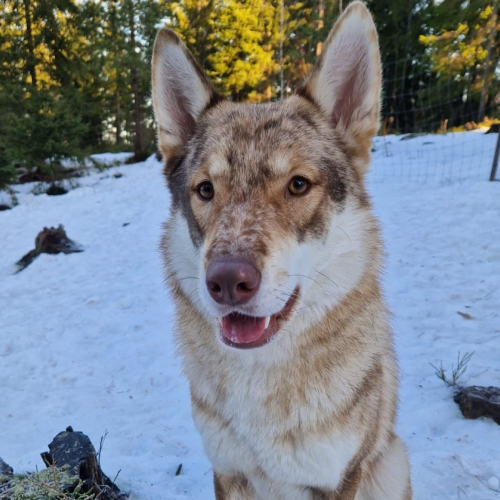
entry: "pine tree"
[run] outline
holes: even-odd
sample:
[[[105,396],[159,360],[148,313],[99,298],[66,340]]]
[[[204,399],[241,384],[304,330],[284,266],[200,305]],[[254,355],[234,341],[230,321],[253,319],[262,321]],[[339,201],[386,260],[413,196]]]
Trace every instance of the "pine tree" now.
[[[429,70],[429,65],[425,55],[425,47],[420,43],[419,38],[423,30],[427,29],[434,4],[433,0],[387,0],[383,2],[376,0],[369,0],[367,4],[373,15],[377,26],[383,67],[383,97],[382,106],[383,132],[410,132],[418,128],[422,120],[421,99],[421,93],[422,87],[432,85],[433,75]]]
[[[168,21],[168,25],[178,33],[201,66],[206,70],[210,69],[208,61],[208,56],[214,52],[213,42],[217,45],[214,22],[218,14],[218,2],[221,0],[180,0],[175,2],[165,1],[161,4],[161,8],[165,11],[165,17]]]
[[[339,5],[336,1],[312,0],[294,0],[285,2],[284,59],[285,89],[294,89],[303,79],[314,64],[322,49],[322,45],[339,14]]]
[[[211,37],[211,42],[215,49],[207,58],[209,69],[208,73],[222,91],[236,101],[244,100],[258,102],[265,99],[269,100],[276,91],[270,83],[270,76],[277,73],[278,67],[275,56],[278,34],[275,23],[275,8],[270,2],[259,0],[245,0],[244,2],[232,0],[221,2],[217,5],[217,16],[214,22],[214,32]]]
[[[78,50],[84,42],[79,35],[75,20],[76,6],[72,0],[45,1],[41,0],[5,0],[1,30],[5,33],[0,48],[0,98],[2,114],[0,145],[5,159],[10,165],[23,166],[29,170],[37,167],[52,173],[62,158],[67,156],[80,157],[84,152],[81,139],[89,128],[83,117],[82,95],[78,88],[77,69],[82,67]]]
[[[95,44],[101,54],[102,63],[101,67],[102,81],[107,113],[108,127],[114,130],[116,144],[121,144],[123,140],[132,144],[135,158],[138,161],[153,150],[155,141],[152,106],[150,100],[150,62],[154,40],[159,24],[161,8],[159,3],[142,0],[129,0],[119,1],[109,0],[101,11],[100,32]]]
[[[441,84],[446,86],[451,99],[448,112],[453,118],[454,125],[462,124],[471,119],[481,121],[485,113],[492,111],[493,104],[487,97],[499,91],[500,87],[494,71],[500,61],[500,38],[498,34],[500,26],[498,15],[499,0],[472,0],[465,5],[455,0],[444,0],[436,6],[431,33],[420,37],[420,41],[426,47],[430,57],[432,68]]]

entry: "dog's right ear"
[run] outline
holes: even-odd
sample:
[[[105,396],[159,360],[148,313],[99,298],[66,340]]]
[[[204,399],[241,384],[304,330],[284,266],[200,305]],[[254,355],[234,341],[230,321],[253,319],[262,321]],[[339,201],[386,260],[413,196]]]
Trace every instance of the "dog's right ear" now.
[[[173,31],[167,28],[162,28],[158,33],[154,45],[152,67],[152,85],[153,103],[158,129],[158,140],[161,152],[167,163],[166,170],[168,175],[168,161],[182,154],[182,149],[192,136],[197,122],[202,112],[222,99],[215,91],[212,85],[185,45]]]

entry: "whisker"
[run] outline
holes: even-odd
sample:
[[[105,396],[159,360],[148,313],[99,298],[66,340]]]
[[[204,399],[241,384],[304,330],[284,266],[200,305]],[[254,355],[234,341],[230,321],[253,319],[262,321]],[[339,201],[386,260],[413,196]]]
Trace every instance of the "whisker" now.
[[[339,226],[335,226],[339,229],[346,235],[352,245],[352,242],[348,234],[344,229]]]
[[[332,279],[323,273],[319,271],[315,270],[315,272],[321,275],[333,283],[335,286],[339,287],[339,285]]]
[[[324,290],[323,286],[316,280],[312,278],[311,277],[306,275],[296,274],[292,275],[290,274],[287,276],[292,277],[303,277],[307,278],[311,280],[317,284]]]
[[[281,291],[279,288],[275,288],[274,290],[279,292],[279,293],[287,295],[287,297],[286,299],[280,298],[282,297],[275,296],[276,298],[285,302],[286,303],[289,299],[291,295],[291,294],[285,291]],[[300,303],[305,304],[305,307],[313,307],[314,305],[307,302],[299,296],[295,299]]]

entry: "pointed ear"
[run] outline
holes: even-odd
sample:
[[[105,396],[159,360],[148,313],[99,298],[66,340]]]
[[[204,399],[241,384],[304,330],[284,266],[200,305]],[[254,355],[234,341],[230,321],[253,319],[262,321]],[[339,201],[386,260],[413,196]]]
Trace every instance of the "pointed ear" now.
[[[377,32],[370,13],[362,2],[356,1],[349,5],[333,27],[325,43],[320,57],[298,93],[312,101],[320,108],[332,125],[343,137],[355,167],[361,173],[365,173],[368,168],[371,145],[371,140],[379,128],[380,109],[381,67]]]
[[[183,148],[194,132],[196,124],[202,112],[222,99],[215,91],[212,85],[185,45],[173,31],[167,28],[162,28],[158,33],[154,45],[152,67],[152,85],[153,103],[158,129],[158,140],[161,152],[167,163],[166,171],[168,175],[168,162],[181,154]]]

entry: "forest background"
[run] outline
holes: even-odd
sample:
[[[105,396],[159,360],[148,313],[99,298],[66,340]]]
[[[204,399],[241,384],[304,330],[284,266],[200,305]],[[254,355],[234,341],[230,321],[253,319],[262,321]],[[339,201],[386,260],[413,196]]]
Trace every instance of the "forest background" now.
[[[22,175],[57,178],[66,157],[80,160],[90,154],[105,151],[132,151],[134,161],[140,161],[155,151],[155,132],[150,91],[150,62],[153,43],[158,28],[166,25],[175,29],[222,93],[236,101],[264,102],[279,99],[291,93],[312,66],[333,23],[348,1],[333,0],[0,0],[0,189]],[[474,128],[487,117],[497,119],[500,100],[500,71],[499,0],[367,0],[379,30],[384,82],[381,134],[395,133],[436,132]]]

